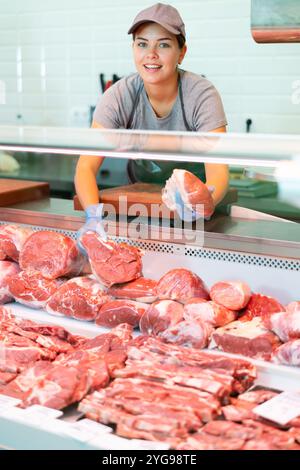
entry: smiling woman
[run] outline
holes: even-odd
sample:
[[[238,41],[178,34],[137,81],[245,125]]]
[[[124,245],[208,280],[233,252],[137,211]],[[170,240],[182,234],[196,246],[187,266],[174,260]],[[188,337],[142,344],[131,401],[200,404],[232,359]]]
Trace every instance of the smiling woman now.
[[[118,81],[101,96],[96,107],[92,127],[114,129],[122,128],[166,131],[225,132],[227,123],[221,99],[213,84],[202,76],[178,68],[187,53],[185,25],[178,11],[170,5],[158,3],[138,13],[128,33],[133,35],[133,56],[137,72]],[[142,160],[131,160],[129,167],[129,178],[131,182],[157,183],[163,186],[175,168],[190,171],[209,187],[213,189],[212,197],[214,205],[218,204],[227,192],[228,182],[228,170],[226,165],[218,165],[207,163],[182,163]],[[90,205],[98,204],[99,198],[96,180],[96,174],[104,158],[100,157],[81,156],[78,163],[75,180],[76,190],[82,205],[86,209]]]

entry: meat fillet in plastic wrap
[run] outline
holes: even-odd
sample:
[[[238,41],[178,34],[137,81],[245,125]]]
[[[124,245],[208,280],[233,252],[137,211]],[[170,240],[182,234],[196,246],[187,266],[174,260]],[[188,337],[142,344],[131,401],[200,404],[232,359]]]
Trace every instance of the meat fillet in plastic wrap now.
[[[98,314],[96,319],[96,323],[101,326],[108,327],[114,327],[120,324],[125,323],[137,327],[142,316],[150,305],[147,304],[130,300],[122,299],[124,300],[119,299],[117,300],[112,300],[105,303],[101,308]]]
[[[108,289],[109,294],[119,299],[126,299],[133,300],[139,302],[152,303],[157,300],[157,292],[156,294],[157,281],[141,277],[125,284],[115,285]]]
[[[281,312],[285,310],[284,306],[279,303],[275,298],[257,293],[253,293],[246,307],[243,311],[243,315],[239,318],[243,321],[248,321],[255,317],[265,317],[275,312]]]
[[[212,196],[208,188],[199,178],[192,173],[188,171],[180,169],[175,169],[170,177],[166,182],[166,184],[162,191],[162,200],[169,209],[173,211],[177,211],[177,195],[178,193],[185,207],[190,211],[194,211],[199,217],[210,217],[214,211],[214,204]]]
[[[108,287],[117,284],[128,282],[141,277],[142,273],[142,267],[141,254],[140,250],[125,243],[118,244],[112,241],[104,241],[99,235],[92,231],[88,231],[81,236],[81,243],[87,253],[91,265],[92,271],[96,278],[103,284]]]
[[[221,281],[213,285],[210,291],[210,296],[212,300],[225,307],[231,310],[239,310],[245,308],[249,301],[251,296],[251,290],[249,286],[245,283],[238,281]]]
[[[151,335],[158,335],[165,330],[183,320],[183,306],[179,303],[175,301],[169,300],[162,300],[153,303],[146,311],[141,318],[140,323],[140,329],[144,334]]]
[[[33,271],[22,271],[17,274],[9,278],[8,285],[8,290],[12,298],[13,298],[18,302],[32,308],[44,308],[49,299],[57,290],[63,281],[55,279],[45,279],[39,272]]]
[[[81,271],[86,260],[79,251],[75,242],[71,238],[59,233],[51,231],[40,231],[32,234],[26,241],[20,254],[20,267],[24,270],[34,270],[39,272],[46,278],[53,279],[64,276],[69,277],[78,275]]]
[[[254,318],[253,320],[245,322],[241,321],[236,321],[217,329],[212,335],[212,340],[210,347],[216,346],[223,351],[231,353],[240,354],[253,357],[262,358],[267,360],[270,359],[271,354],[280,344],[279,338],[273,333],[264,327],[261,318]]]
[[[182,303],[186,302],[190,299],[195,297],[202,298],[206,300],[209,299],[209,295],[205,285],[201,278],[188,269],[179,268],[177,269],[173,269],[169,271],[159,279],[157,287],[157,292],[159,299],[163,300],[164,299],[176,300]]]
[[[18,262],[20,252],[24,244],[28,238],[33,232],[31,229],[15,225],[10,225],[6,225],[0,226],[0,259],[4,259],[8,258]]]
[[[104,287],[91,276],[84,276],[71,279],[63,284],[52,296],[46,304],[46,308],[47,312],[56,315],[63,315],[81,320],[94,320],[98,314],[102,305],[107,301],[111,299],[111,297],[107,295]]]
[[[188,301],[184,306],[184,312],[183,314],[185,319],[191,321],[196,320],[211,324],[214,328],[215,327],[223,326],[237,319],[237,313],[213,301],[204,301],[203,299],[199,299],[195,298]]]
[[[185,347],[189,347],[201,349],[206,347],[208,345],[209,339],[214,329],[210,324],[195,319],[193,320],[185,320],[178,323],[161,332],[159,336],[168,343],[172,343],[180,345]]]
[[[19,266],[17,263],[9,261],[0,261],[0,304],[4,304],[9,302],[13,300],[13,296],[9,294],[8,284],[9,286],[9,280],[16,275],[20,271]]]
[[[286,311],[274,313],[265,317],[263,321],[265,327],[269,329],[275,333],[281,340],[281,341],[286,342],[291,340],[300,338],[300,308],[297,310],[286,312]]]

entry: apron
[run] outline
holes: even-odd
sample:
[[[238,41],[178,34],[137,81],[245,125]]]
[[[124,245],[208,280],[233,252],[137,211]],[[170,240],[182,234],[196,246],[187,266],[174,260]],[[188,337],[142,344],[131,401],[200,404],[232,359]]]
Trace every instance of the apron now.
[[[151,183],[164,185],[167,179],[170,178],[174,169],[184,169],[196,175],[202,182],[206,183],[205,168],[204,163],[177,162],[153,160],[129,160],[127,167],[128,178],[130,183],[142,182],[143,183]],[[178,83],[179,82],[178,86],[180,102],[184,124],[187,131],[195,131],[190,126],[187,121],[184,105],[181,78],[179,73]],[[143,82],[141,82],[137,92],[131,113],[127,124],[126,129],[131,129],[136,108],[143,89]]]

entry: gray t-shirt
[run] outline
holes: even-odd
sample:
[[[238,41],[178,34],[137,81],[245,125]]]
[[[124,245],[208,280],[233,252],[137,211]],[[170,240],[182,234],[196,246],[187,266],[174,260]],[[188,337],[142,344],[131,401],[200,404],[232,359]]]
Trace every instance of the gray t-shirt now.
[[[227,123],[221,99],[219,93],[209,80],[196,74],[186,71],[180,70],[183,102],[186,118],[189,128],[186,127],[182,110],[182,106],[179,93],[171,112],[166,116],[161,118],[157,117],[150,104],[144,86],[141,90],[132,119],[130,129],[163,130],[184,131],[189,130],[205,132],[226,125]],[[127,128],[138,91],[142,85],[142,81],[138,73],[135,73],[118,81],[105,92],[100,98],[97,104],[94,114],[94,120],[105,127],[114,129],[121,128]]]

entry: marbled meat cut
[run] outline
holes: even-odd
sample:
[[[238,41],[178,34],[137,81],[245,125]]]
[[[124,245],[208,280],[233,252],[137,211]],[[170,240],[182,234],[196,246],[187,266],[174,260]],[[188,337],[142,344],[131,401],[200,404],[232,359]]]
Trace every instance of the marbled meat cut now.
[[[102,285],[91,276],[84,276],[71,279],[64,283],[52,296],[46,304],[46,309],[48,313],[56,315],[62,315],[75,318],[79,320],[94,320],[98,314],[102,305],[112,298],[106,294],[106,290]]]
[[[196,297],[207,300],[209,299],[209,295],[205,285],[201,278],[188,269],[179,268],[177,269],[172,269],[162,276],[158,282],[157,289],[157,293],[160,300],[166,299],[175,300],[184,303],[190,299]]]
[[[183,316],[187,320],[193,321],[194,320],[199,320],[210,324],[215,327],[223,326],[231,322],[236,320],[237,316],[237,312],[229,309],[213,301],[207,301],[200,299],[195,298],[188,301],[184,306]]]
[[[249,301],[251,296],[251,289],[246,283],[238,281],[221,281],[213,285],[210,291],[210,296],[212,300],[225,307],[231,310],[239,310],[245,308]]]
[[[142,316],[145,312],[149,305],[147,304],[130,300],[120,299],[112,300],[107,302],[101,307],[96,319],[96,323],[101,326],[108,327],[114,327],[120,324],[125,323],[137,327]]]
[[[88,231],[81,236],[81,244],[87,252],[93,273],[99,281],[106,286],[109,287],[115,284],[125,283],[141,277],[142,273],[142,267],[141,254],[140,250],[125,243],[118,244],[112,241],[103,241],[100,236],[94,232]]]
[[[300,338],[300,308],[297,310],[285,311],[271,314],[265,317],[263,321],[265,327],[272,331],[280,338],[282,342],[286,342],[291,340]]]
[[[255,317],[263,317],[267,316],[272,313],[285,311],[285,308],[277,300],[269,296],[264,295],[256,293],[251,295],[251,297],[246,307],[243,311],[243,315],[239,318],[243,321],[248,321]]]
[[[143,315],[140,320],[140,329],[143,334],[152,335],[158,335],[165,330],[183,320],[183,306],[179,303],[175,301],[171,300],[161,300],[151,304]]]
[[[31,229],[15,225],[4,225],[0,227],[0,259],[5,259],[7,258],[17,262],[19,261],[19,254],[24,244],[27,239],[33,232]]]
[[[231,353],[242,354],[248,356],[260,358],[268,360],[270,357],[273,350],[280,345],[279,338],[273,333],[268,330],[263,326],[261,318],[259,317],[247,322],[237,321],[223,327],[217,329],[212,335],[212,340],[210,347],[216,346],[223,351]]]
[[[108,293],[113,296],[119,299],[125,299],[134,300],[140,302],[148,303],[152,303],[157,300],[157,292],[156,294],[157,281],[141,277],[125,284],[115,285],[109,288]]]
[[[206,323],[199,320],[194,319],[192,320],[185,320],[178,323],[168,328],[159,334],[160,338],[168,343],[172,343],[187,347],[197,348],[201,349],[207,347],[210,337],[214,329],[210,323]]]
[[[26,270],[34,270],[40,272],[45,278],[52,279],[65,276],[70,277],[78,275],[82,270],[85,260],[83,256],[79,251],[75,242],[71,238],[59,233],[52,231],[40,231],[32,234],[26,241],[21,251],[19,260],[21,269]]]
[[[179,192],[181,198],[187,209],[195,211],[200,217],[210,217],[214,211],[214,204],[212,196],[206,185],[196,176],[191,172],[181,169],[175,169],[170,177],[166,182],[165,186],[162,191],[162,200],[167,207],[171,210],[176,211],[177,206],[176,195]]]
[[[271,359],[272,362],[279,364],[295,366],[300,366],[300,338],[295,340],[291,340],[280,346],[273,352]]]
[[[8,279],[8,290],[10,295],[18,302],[32,308],[44,308],[49,299],[57,290],[63,281],[60,279],[46,279],[38,271],[22,271]]]
[[[13,296],[10,295],[8,288],[8,286],[10,278],[15,276],[20,271],[19,266],[17,263],[9,261],[0,261],[0,304],[4,304],[9,302],[13,300]]]

